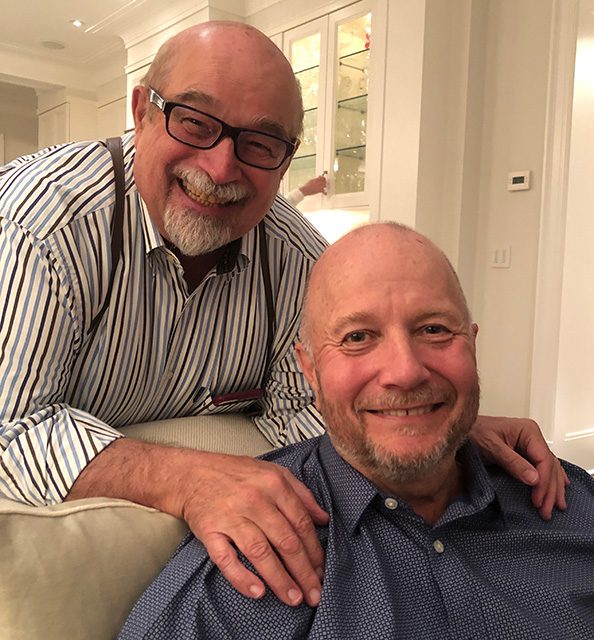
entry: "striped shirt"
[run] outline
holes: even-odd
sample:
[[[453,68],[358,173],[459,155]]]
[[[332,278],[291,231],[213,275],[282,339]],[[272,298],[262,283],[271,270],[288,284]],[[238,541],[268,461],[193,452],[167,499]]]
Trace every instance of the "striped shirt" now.
[[[126,191],[123,247],[108,304],[95,335],[88,330],[107,296],[112,263],[110,227],[115,199],[112,159],[103,142],[90,142],[61,145],[18,160],[0,170],[0,495],[37,506],[62,501],[85,465],[122,433],[116,429],[135,423],[183,416],[247,410],[250,401],[214,406],[212,397],[260,387],[266,370],[267,308],[255,229],[228,247],[226,259],[213,268],[194,291],[189,294],[180,263],[164,244],[136,188],[133,177],[134,134],[123,137]],[[312,402],[312,395],[293,353],[306,277],[326,244],[316,230],[280,197],[265,217],[270,277],[276,313],[276,328],[270,358],[270,368],[255,424],[267,439],[277,447],[316,435],[324,429]]]

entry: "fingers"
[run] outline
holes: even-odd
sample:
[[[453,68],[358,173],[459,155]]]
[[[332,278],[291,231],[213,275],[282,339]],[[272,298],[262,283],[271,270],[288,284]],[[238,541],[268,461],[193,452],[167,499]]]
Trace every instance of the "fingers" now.
[[[248,597],[255,598],[261,597],[265,590],[264,581],[280,600],[291,606],[296,606],[304,600],[311,606],[318,606],[320,597],[321,587],[320,578],[316,570],[321,571],[321,564],[314,566],[308,552],[309,547],[317,562],[323,562],[323,552],[310,544],[304,545],[297,532],[290,526],[288,521],[281,522],[282,518],[272,512],[263,516],[257,526],[254,522],[245,519],[222,523],[223,533],[203,534],[202,540],[212,560],[235,588]],[[252,574],[240,561],[232,545],[231,540],[235,546],[255,568],[261,580]],[[307,515],[308,526],[305,519],[298,528],[316,537],[311,520]]]
[[[531,463],[512,449],[508,447],[503,447],[497,450],[493,449],[492,451],[499,465],[509,474],[524,484],[537,487],[544,489],[542,483],[543,481],[539,473]],[[546,482],[549,479],[547,475]]]
[[[235,469],[235,482],[228,488],[221,477],[214,495],[198,494],[194,503],[186,505],[184,516],[194,533],[204,544],[212,560],[235,588],[247,597],[258,598],[264,594],[266,583],[280,600],[293,607],[304,601],[311,606],[319,605],[324,558],[324,553],[317,536],[314,524],[327,524],[328,516],[317,504],[312,493],[285,469],[269,463],[251,461],[244,477]],[[252,565],[260,577],[253,575],[238,558],[238,549]]]
[[[235,531],[236,546],[252,564],[278,598],[286,604],[292,606],[298,606],[303,600],[303,593],[297,584],[289,575],[270,544],[257,528],[249,523],[244,523],[242,532]],[[212,560],[232,586],[248,598],[261,598],[265,592],[265,586],[263,581],[249,571],[240,561],[228,538],[219,534],[204,537],[203,542]],[[317,592],[312,593],[313,601],[310,606],[316,606],[319,602],[319,587]]]
[[[550,520],[554,509],[565,510],[567,505],[565,495],[565,489],[569,483],[567,476],[558,459],[551,455],[552,460],[545,462],[547,463],[539,466],[539,474],[543,480],[536,485],[532,493],[532,502],[537,509],[541,517],[546,520]]]
[[[523,419],[498,418],[481,416],[473,428],[471,435],[481,450],[483,458],[494,461],[504,468],[508,473],[520,481],[533,487],[532,502],[544,519],[550,519],[554,508],[566,509],[565,489],[568,484],[568,479],[560,463],[550,450],[537,424],[533,420]]]
[[[238,559],[237,554],[225,535],[217,534],[212,534],[207,536],[203,536],[201,540],[205,547],[211,559],[225,577],[233,586],[237,590],[245,596],[249,598],[261,598],[265,592],[265,587],[262,581],[252,574]]]

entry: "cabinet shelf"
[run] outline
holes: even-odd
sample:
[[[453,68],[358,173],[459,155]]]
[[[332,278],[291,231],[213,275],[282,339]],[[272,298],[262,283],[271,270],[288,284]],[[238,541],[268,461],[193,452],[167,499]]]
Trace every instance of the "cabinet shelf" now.
[[[319,65],[312,65],[312,66],[301,69],[298,71],[294,71],[294,73],[297,77],[300,73],[301,74],[314,70],[319,69]]]
[[[359,56],[362,54],[369,54],[370,50],[365,48],[339,57],[339,62],[341,62],[344,60]]]
[[[367,113],[367,100],[368,94],[361,94],[361,95],[343,99],[338,101],[337,104],[339,109],[342,108],[363,113]]]
[[[283,35],[287,57],[294,66],[295,74],[301,84],[304,107],[303,141],[291,163],[283,184],[284,189],[291,190],[318,174],[325,168],[332,167],[330,179],[332,187],[327,199],[332,207],[346,203],[363,205],[369,196],[366,188],[367,140],[367,125],[369,104],[371,13],[369,0],[352,1],[350,5],[319,20],[299,26]],[[311,199],[310,204],[320,206],[319,200]]]
[[[352,157],[362,160],[366,159],[365,158],[365,145],[356,145],[356,146],[337,148],[336,151],[336,155]]]
[[[316,154],[315,153],[311,153],[309,154],[299,155],[295,155],[293,159],[293,161],[298,160],[302,160],[310,158],[315,158],[316,156]]]
[[[369,49],[364,49],[352,53],[341,56],[338,60],[339,62],[339,66],[342,66],[366,73],[369,65]]]

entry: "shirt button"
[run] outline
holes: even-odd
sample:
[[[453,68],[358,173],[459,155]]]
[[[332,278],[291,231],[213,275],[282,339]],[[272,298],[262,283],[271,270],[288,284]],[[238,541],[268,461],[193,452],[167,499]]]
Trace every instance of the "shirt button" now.
[[[171,370],[165,372],[164,377],[165,380],[168,381],[172,380],[174,376],[174,372]]]
[[[392,510],[393,510],[397,509],[398,505],[398,501],[396,499],[392,498],[386,498],[384,502],[386,508]]]
[[[439,540],[435,540],[433,543],[434,550],[439,554],[443,553],[445,548],[443,543]]]

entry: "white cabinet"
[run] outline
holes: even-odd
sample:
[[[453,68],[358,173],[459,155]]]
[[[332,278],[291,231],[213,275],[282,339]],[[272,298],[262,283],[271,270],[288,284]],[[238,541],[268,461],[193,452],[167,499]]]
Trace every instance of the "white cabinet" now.
[[[38,115],[38,146],[40,149],[65,142],[69,141],[69,106],[66,102]]]
[[[384,65],[385,37],[385,2],[369,0],[361,1],[285,32],[283,36],[283,49],[292,66],[301,85],[304,105],[304,124],[302,140],[284,180],[283,188],[286,193],[324,171],[328,171],[329,183],[328,195],[309,196],[300,206],[306,212],[336,209],[357,211],[368,219],[370,208],[376,207],[381,157],[381,138],[383,94],[382,72]]]
[[[39,149],[56,144],[73,141],[95,139],[97,134],[97,105],[95,101],[76,96],[66,95],[62,91],[53,93],[38,92],[38,145]]]

